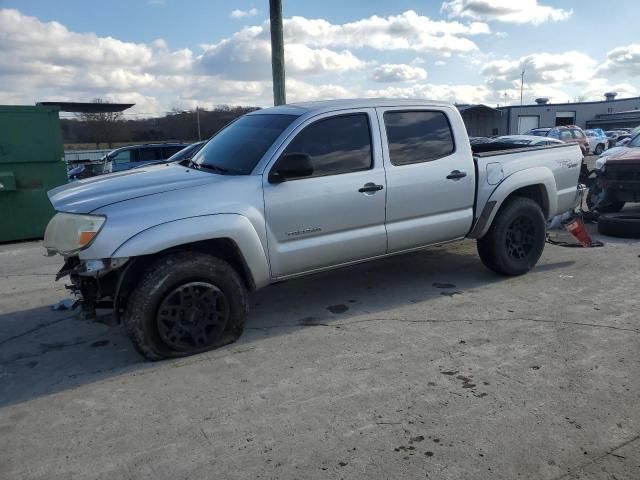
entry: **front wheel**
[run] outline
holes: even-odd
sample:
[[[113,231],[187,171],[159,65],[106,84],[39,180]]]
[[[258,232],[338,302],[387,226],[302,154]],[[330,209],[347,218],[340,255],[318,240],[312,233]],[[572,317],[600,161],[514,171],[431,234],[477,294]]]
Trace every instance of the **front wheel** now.
[[[482,262],[490,269],[499,274],[511,276],[520,275],[525,273],[535,266],[541,255],[544,248],[546,237],[546,222],[540,206],[534,201],[528,198],[520,197],[514,197],[507,200],[498,212],[487,234],[477,241],[477,249]]]
[[[125,316],[125,325],[129,336],[137,350],[149,360],[180,357],[213,349],[233,342],[240,336],[248,312],[247,291],[239,275],[227,262],[210,255],[194,252],[178,252],[161,258],[149,267],[128,300]]]
[[[595,155],[601,155],[604,150],[604,145],[602,144],[598,144],[595,149],[594,152]]]

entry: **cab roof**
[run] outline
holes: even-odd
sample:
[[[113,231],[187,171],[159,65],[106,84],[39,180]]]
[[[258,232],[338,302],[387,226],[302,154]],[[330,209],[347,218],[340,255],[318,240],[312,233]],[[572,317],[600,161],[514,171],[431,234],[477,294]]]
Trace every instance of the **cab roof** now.
[[[310,113],[317,114],[338,110],[361,108],[390,107],[415,106],[439,106],[437,107],[451,106],[451,103],[420,99],[403,99],[381,98],[368,98],[364,99],[342,99],[295,103],[262,109],[249,113],[249,115],[272,114],[278,114],[301,115]]]

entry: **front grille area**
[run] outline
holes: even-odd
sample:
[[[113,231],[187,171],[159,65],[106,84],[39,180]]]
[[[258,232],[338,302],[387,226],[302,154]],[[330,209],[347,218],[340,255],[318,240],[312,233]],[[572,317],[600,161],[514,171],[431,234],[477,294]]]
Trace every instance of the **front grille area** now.
[[[604,177],[608,180],[619,181],[640,181],[640,165],[607,165],[605,169],[605,173]]]

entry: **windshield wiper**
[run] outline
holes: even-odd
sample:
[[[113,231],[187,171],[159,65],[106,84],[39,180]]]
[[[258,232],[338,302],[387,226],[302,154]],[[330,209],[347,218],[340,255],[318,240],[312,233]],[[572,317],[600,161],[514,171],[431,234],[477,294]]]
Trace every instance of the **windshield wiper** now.
[[[197,168],[210,170],[215,172],[224,173],[230,173],[230,170],[224,167],[219,166],[214,164],[206,164],[202,163],[197,165],[199,166],[195,168]]]

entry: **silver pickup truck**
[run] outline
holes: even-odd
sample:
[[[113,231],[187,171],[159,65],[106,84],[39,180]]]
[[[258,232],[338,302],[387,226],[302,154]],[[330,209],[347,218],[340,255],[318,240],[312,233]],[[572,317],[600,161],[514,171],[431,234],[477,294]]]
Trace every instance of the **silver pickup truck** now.
[[[62,254],[66,261],[58,276],[69,276],[87,315],[95,314],[95,307],[113,308],[115,318],[123,319],[130,338],[141,354],[152,360],[201,352],[232,342],[241,334],[248,311],[247,293],[277,281],[466,238],[476,239],[480,258],[487,267],[502,275],[522,275],[535,265],[545,245],[546,220],[576,206],[577,184],[582,155],[577,144],[487,152],[474,155],[459,111],[450,104],[429,101],[368,99],[328,101],[289,105],[255,111],[236,120],[214,136],[194,158],[181,164],[159,165],[78,181],[48,192],[57,213],[47,226],[44,245],[50,254]]]

